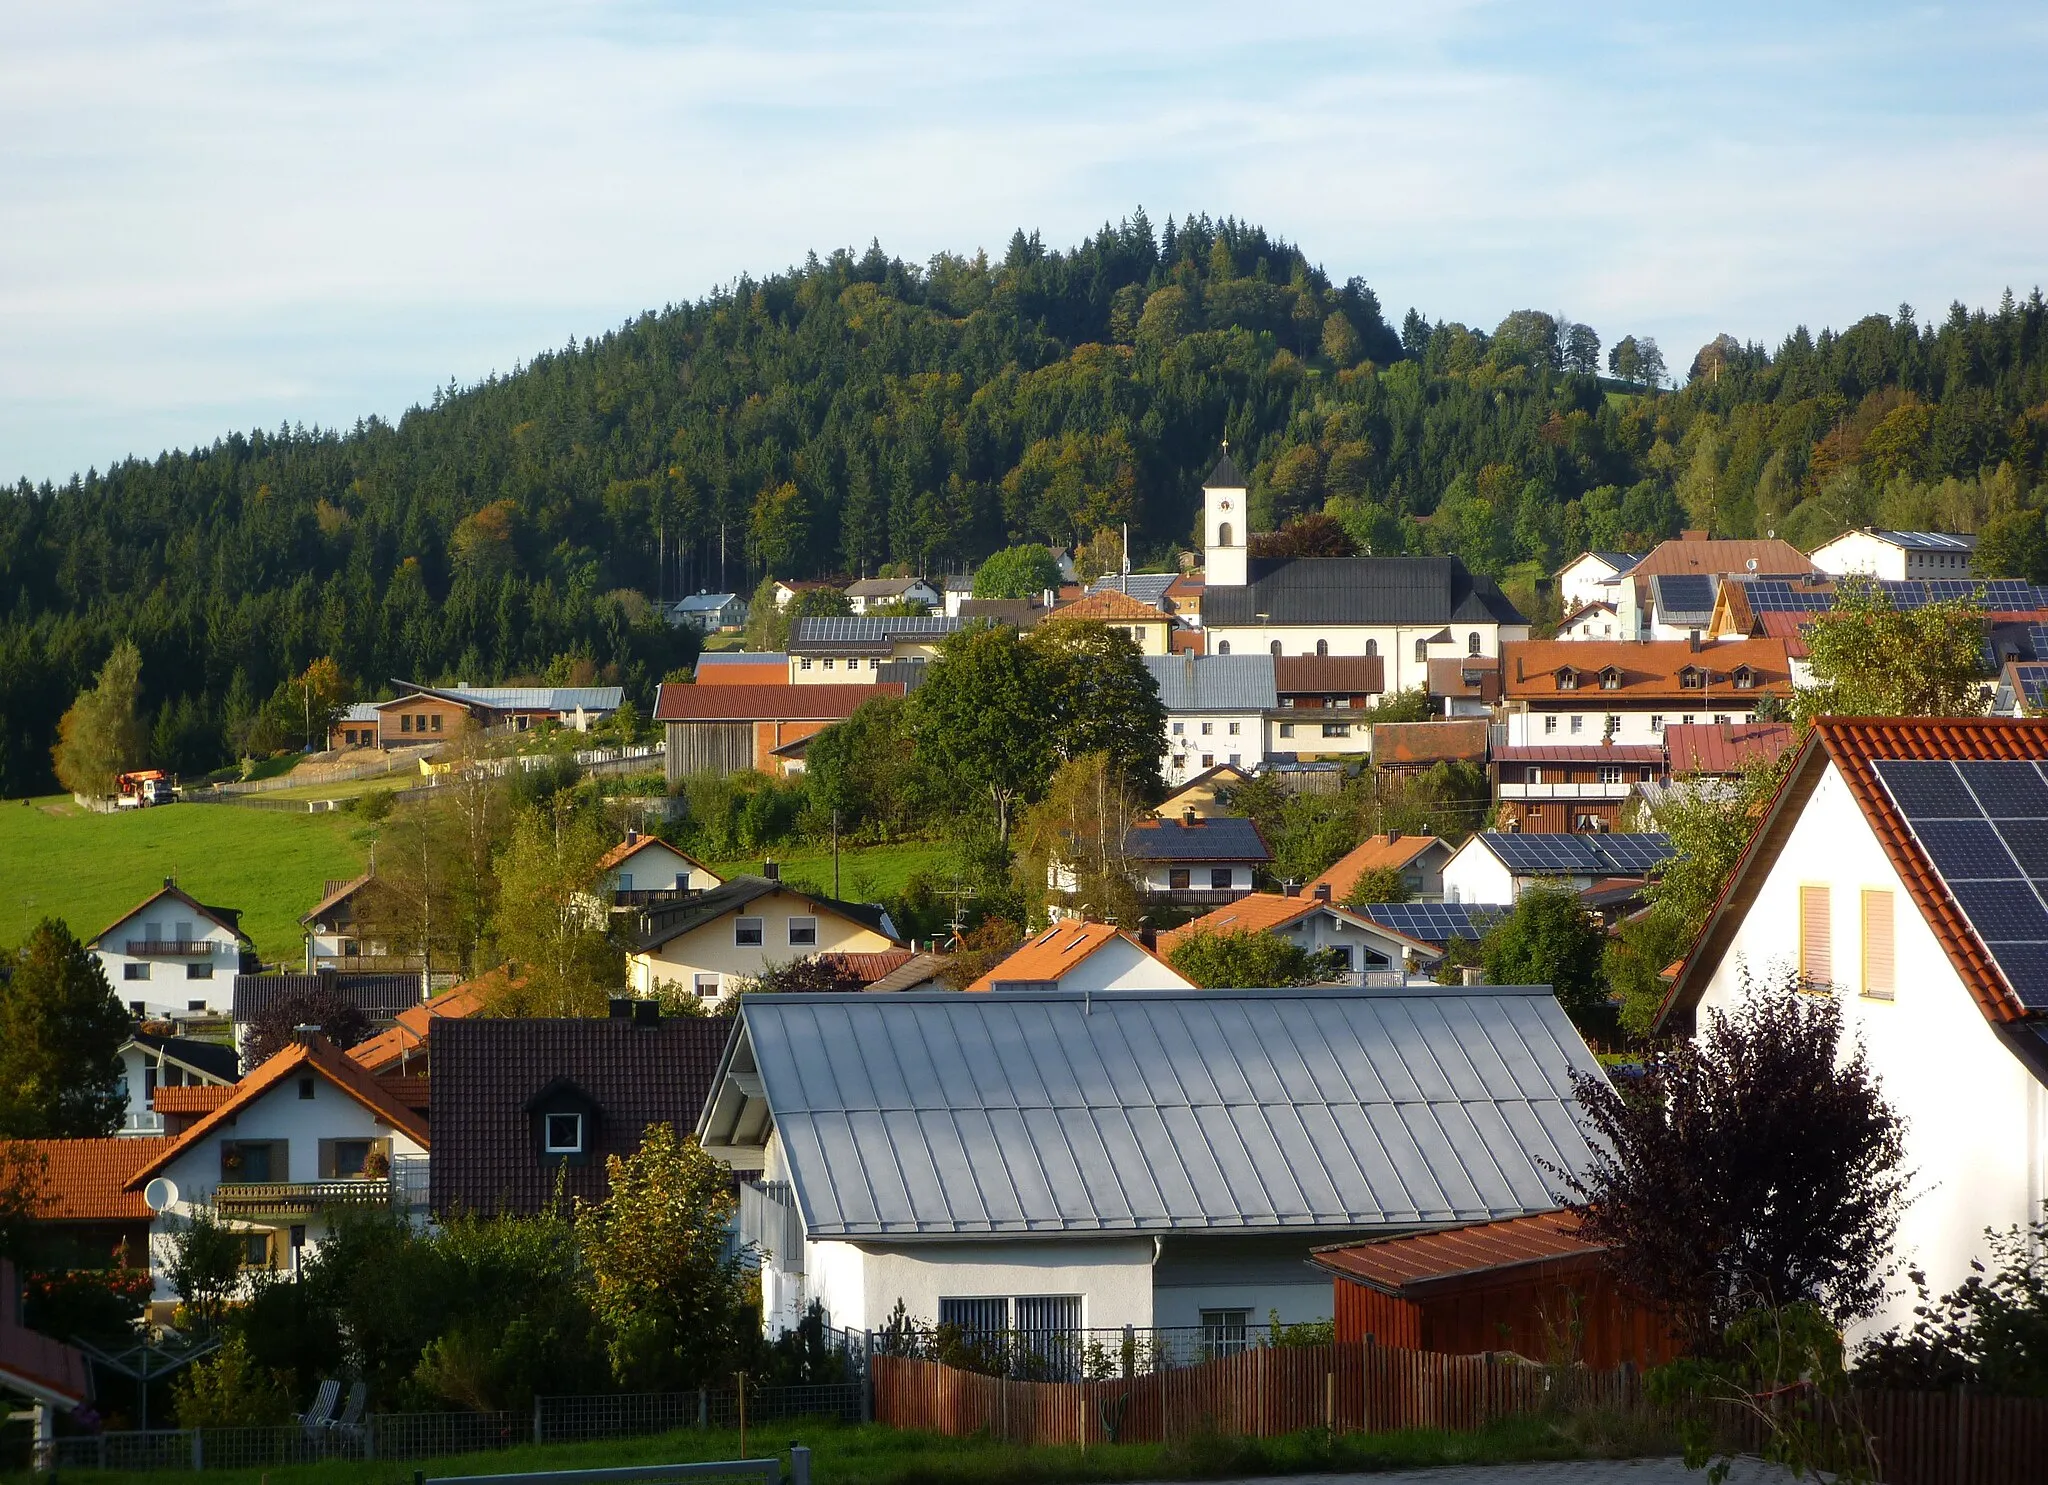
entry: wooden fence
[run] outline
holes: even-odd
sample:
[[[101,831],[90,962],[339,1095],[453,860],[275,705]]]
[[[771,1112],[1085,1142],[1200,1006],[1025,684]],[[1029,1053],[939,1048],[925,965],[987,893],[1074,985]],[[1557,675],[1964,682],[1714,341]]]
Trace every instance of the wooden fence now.
[[[1195,1365],[1127,1378],[1073,1382],[1026,1382],[955,1369],[936,1362],[877,1355],[873,1362],[874,1418],[883,1424],[956,1436],[982,1435],[1019,1444],[1161,1442],[1205,1434],[1270,1437],[1324,1426],[1343,1433],[1424,1427],[1466,1431],[1506,1416],[1582,1406],[1633,1410],[1644,1405],[1639,1376],[1631,1366],[1608,1370],[1544,1368],[1501,1354],[1459,1356],[1380,1346],[1368,1341],[1305,1347],[1262,1347]],[[1874,1439],[1885,1485],[2034,1485],[2048,1478],[2048,1399],[1870,1391],[1857,1393],[1858,1408]],[[1737,1440],[1755,1432],[1732,1414],[1727,1420]]]

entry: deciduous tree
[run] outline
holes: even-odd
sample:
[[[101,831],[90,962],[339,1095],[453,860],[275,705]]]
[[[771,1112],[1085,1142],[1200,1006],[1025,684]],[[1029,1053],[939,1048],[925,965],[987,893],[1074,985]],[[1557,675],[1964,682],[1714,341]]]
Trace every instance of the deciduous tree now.
[[[1571,888],[1536,885],[1524,891],[1510,913],[1489,931],[1483,942],[1483,960],[1489,980],[1497,984],[1550,984],[1564,1010],[1579,1021],[1606,1005],[1606,987],[1601,970],[1605,936],[1597,920],[1587,912]]]
[[[1985,610],[1976,601],[1955,598],[1901,611],[1875,581],[1858,577],[1839,580],[1831,609],[1813,620],[1806,637],[1813,683],[1795,696],[1795,712],[1804,719],[1828,714],[1850,716],[1981,715],[1989,705],[1983,662]]]
[[[1347,968],[1334,950],[1311,951],[1272,933],[1240,930],[1220,933],[1203,931],[1178,939],[1167,956],[1169,964],[1200,988],[1271,988],[1324,983],[1348,977]]]
[[[500,1012],[560,1016],[602,1016],[610,996],[624,987],[623,961],[606,934],[605,910],[596,898],[598,861],[611,842],[596,811],[579,809],[570,797],[558,794],[548,807],[525,810],[514,819],[510,839],[495,861],[499,892],[494,938],[497,952],[514,963],[525,984],[493,1007]]]
[[[987,558],[976,571],[972,595],[978,599],[1028,599],[1048,590],[1057,590],[1062,582],[1059,566],[1049,549],[1039,543],[1028,543],[1002,549]]]
[[[929,776],[963,809],[976,803],[991,811],[999,842],[1006,847],[1017,810],[1037,795],[1050,775],[1057,754],[1046,722],[1050,703],[1042,653],[1006,626],[975,624],[948,639],[921,686],[910,695],[910,731]]]
[[[57,778],[67,789],[90,798],[113,795],[117,776],[140,765],[145,755],[145,735],[139,711],[142,657],[134,643],[124,640],[117,644],[97,675],[94,687],[80,695],[58,723],[59,740],[52,753]]]
[[[1028,902],[1040,905],[1056,898],[1085,916],[1135,927],[1143,908],[1140,873],[1125,852],[1125,839],[1140,810],[1142,797],[1107,754],[1094,751],[1063,763],[1052,777],[1044,798],[1031,807],[1018,828],[1016,869],[1019,887]]]

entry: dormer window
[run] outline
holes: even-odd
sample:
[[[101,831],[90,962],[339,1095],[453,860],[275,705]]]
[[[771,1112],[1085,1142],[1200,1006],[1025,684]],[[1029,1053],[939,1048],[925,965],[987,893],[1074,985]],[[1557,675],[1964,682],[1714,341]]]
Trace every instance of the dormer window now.
[[[1573,669],[1566,667],[1556,672],[1556,681],[1557,689],[1561,691],[1575,691],[1578,687],[1579,682],[1578,673]]]
[[[1755,685],[1755,678],[1754,673],[1747,665],[1736,667],[1732,673],[1732,681],[1735,688],[1740,689],[1753,689]]]
[[[1704,672],[1695,667],[1688,666],[1681,670],[1679,679],[1681,688],[1688,689],[1703,689],[1705,681]]]
[[[542,1163],[578,1165],[590,1162],[600,1122],[598,1105],[586,1090],[567,1078],[556,1078],[526,1102],[525,1111],[532,1121],[531,1128],[537,1154]]]
[[[580,1154],[584,1152],[584,1117],[580,1112],[548,1113],[544,1120],[544,1152],[553,1155]]]
[[[1610,666],[1602,670],[1600,674],[1600,685],[1602,689],[1611,691],[1618,690],[1621,684],[1621,673],[1617,667]]]

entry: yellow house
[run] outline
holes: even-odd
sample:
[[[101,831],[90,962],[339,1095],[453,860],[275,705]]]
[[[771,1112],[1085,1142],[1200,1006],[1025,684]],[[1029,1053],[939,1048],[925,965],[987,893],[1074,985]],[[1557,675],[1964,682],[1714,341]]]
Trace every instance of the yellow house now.
[[[879,906],[844,902],[814,894],[771,877],[739,876],[678,906],[644,913],[637,948],[628,956],[628,981],[635,994],[652,995],[665,986],[689,993],[708,1003],[731,992],[737,980],[758,977],[768,966],[825,953],[876,953],[903,947],[887,911]]]
[[[1073,620],[1106,624],[1123,631],[1136,643],[1143,654],[1161,656],[1169,654],[1173,621],[1169,615],[1116,589],[1106,588],[1055,609],[1050,617],[1054,620]]]

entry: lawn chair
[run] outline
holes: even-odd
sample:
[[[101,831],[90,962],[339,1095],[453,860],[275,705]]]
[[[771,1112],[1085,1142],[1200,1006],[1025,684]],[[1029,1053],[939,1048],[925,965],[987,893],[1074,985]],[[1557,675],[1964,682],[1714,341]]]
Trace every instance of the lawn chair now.
[[[363,1421],[367,1397],[367,1385],[361,1379],[351,1385],[343,1410],[329,1425],[333,1432],[342,1438],[352,1441],[360,1437],[364,1428]]]
[[[303,1428],[308,1437],[316,1436],[333,1421],[334,1412],[340,1397],[340,1382],[334,1379],[322,1380],[313,1402],[305,1412],[296,1416],[296,1420]]]

